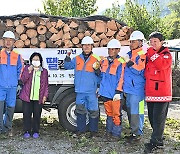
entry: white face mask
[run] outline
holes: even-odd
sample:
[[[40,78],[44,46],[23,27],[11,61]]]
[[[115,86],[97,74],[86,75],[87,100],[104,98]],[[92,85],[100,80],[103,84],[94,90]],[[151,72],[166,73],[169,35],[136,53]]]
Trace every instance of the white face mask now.
[[[35,67],[39,67],[40,65],[40,61],[32,61],[32,65]]]

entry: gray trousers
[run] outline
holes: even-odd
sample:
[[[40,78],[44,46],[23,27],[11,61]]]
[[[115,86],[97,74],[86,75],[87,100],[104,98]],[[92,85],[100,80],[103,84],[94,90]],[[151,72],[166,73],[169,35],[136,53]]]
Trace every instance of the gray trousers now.
[[[14,113],[15,107],[10,107],[5,105],[4,101],[0,101],[0,132],[6,132],[11,130],[12,128],[12,122]]]

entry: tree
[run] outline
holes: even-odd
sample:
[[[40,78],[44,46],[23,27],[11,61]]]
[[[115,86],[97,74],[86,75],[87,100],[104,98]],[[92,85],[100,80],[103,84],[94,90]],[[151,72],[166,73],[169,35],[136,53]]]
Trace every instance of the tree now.
[[[124,22],[135,30],[139,30],[143,32],[144,33],[146,38],[148,38],[149,34],[154,31],[163,31],[163,35],[165,32],[166,36],[171,34],[166,32],[166,30],[167,30],[160,18],[160,9],[158,0],[148,1],[150,8],[146,9],[145,5],[139,5],[137,1],[135,0],[126,0],[126,2],[124,7],[122,10],[115,2],[114,4],[112,8],[113,9],[106,10],[104,14],[110,17],[117,17],[116,19],[120,20]],[[118,10],[119,11],[114,11],[114,10]]]
[[[59,15],[67,17],[83,17],[88,16],[92,14],[96,11],[97,11],[97,7],[95,6],[96,2],[96,0],[44,0],[43,2],[43,6],[44,10],[42,11],[39,10],[40,13],[44,13],[50,15]]]
[[[180,0],[173,2],[171,2],[168,6],[171,12],[172,13],[168,15],[163,18],[162,21],[163,25],[165,26],[167,30],[163,33],[170,33],[170,35],[167,35],[167,38],[170,39],[180,38]]]

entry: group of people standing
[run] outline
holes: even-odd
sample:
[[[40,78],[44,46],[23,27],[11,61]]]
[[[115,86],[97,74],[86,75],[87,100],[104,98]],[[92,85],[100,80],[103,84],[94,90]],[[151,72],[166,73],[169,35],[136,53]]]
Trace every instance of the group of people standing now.
[[[128,117],[131,133],[129,136],[124,136],[128,143],[136,143],[143,138],[144,114],[144,106],[146,101],[147,103],[149,120],[152,128],[152,135],[149,143],[145,143],[145,152],[151,152],[159,148],[163,148],[163,135],[168,108],[169,103],[172,99],[172,82],[171,71],[172,58],[168,48],[163,46],[163,35],[159,32],[154,32],[149,35],[149,40],[150,46],[145,52],[145,48],[143,45],[145,39],[143,33],[139,31],[134,31],[130,36],[130,51],[124,56],[119,56],[121,45],[119,41],[115,39],[110,40],[107,45],[108,51],[108,57],[100,57],[92,53],[94,41],[91,37],[87,36],[82,39],[82,53],[71,60],[70,53],[67,54],[64,65],[65,69],[75,69],[75,82],[76,102],[77,128],[75,134],[78,136],[82,135],[87,131],[86,122],[87,113],[89,116],[89,125],[90,137],[96,137],[98,134],[98,123],[99,113],[97,93],[97,88],[99,88],[98,95],[104,103],[104,106],[107,117],[106,122],[106,137],[117,142],[120,138],[122,129],[122,116],[121,112],[122,108],[122,100],[125,99]]]
[[[169,103],[172,98],[172,87],[171,70],[172,58],[168,48],[163,46],[163,35],[158,32],[154,32],[149,35],[150,46],[145,52],[143,44],[145,39],[143,33],[139,31],[134,31],[130,36],[130,51],[124,56],[119,56],[121,45],[119,41],[115,39],[110,40],[107,45],[108,51],[108,57],[100,57],[92,53],[94,41],[91,37],[85,36],[82,40],[82,53],[71,60],[69,52],[64,61],[64,65],[65,69],[74,69],[75,77],[74,81],[75,85],[76,100],[77,129],[75,134],[78,136],[83,134],[87,131],[86,120],[88,113],[89,119],[88,129],[90,132],[90,137],[96,137],[98,133],[99,109],[97,94],[104,103],[105,111],[107,115],[106,124],[106,138],[116,141],[120,140],[122,129],[122,100],[126,99],[126,104],[128,118],[131,131],[130,135],[125,137],[129,143],[137,142],[143,137],[144,115],[144,106],[146,101],[147,103],[149,120],[153,131],[151,137],[150,142],[145,144],[145,151],[150,151],[163,147],[163,135],[168,108]],[[39,138],[39,133],[40,119],[42,107],[48,96],[48,72],[42,65],[43,60],[40,53],[33,53],[30,58],[30,65],[22,66],[22,58],[13,48],[15,37],[14,33],[10,31],[6,31],[3,36],[4,43],[4,47],[0,52],[0,133],[7,133],[11,134],[12,126],[12,121],[15,107],[16,97],[16,92],[18,81],[22,81],[23,87],[19,96],[23,101],[24,138],[30,138],[28,137]],[[33,120],[30,119],[33,112]],[[99,87],[98,94],[96,93]]]

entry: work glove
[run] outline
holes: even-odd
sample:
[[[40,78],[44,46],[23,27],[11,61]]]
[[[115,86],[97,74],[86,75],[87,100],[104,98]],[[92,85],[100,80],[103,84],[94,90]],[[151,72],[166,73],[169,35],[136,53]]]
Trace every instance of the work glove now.
[[[100,63],[99,62],[95,62],[93,65],[94,70],[98,70],[100,67]]]
[[[130,61],[129,55],[127,53],[126,55],[121,57],[124,59],[126,63]]]
[[[117,101],[121,99],[121,98],[120,94],[115,94],[113,98],[113,101]]]

